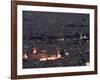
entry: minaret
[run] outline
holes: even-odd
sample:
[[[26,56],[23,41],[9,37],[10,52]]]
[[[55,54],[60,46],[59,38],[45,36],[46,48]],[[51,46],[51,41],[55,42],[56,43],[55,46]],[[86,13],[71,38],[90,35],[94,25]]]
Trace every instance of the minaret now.
[[[82,32],[80,35],[80,39],[84,39],[83,38],[82,34],[83,36]]]

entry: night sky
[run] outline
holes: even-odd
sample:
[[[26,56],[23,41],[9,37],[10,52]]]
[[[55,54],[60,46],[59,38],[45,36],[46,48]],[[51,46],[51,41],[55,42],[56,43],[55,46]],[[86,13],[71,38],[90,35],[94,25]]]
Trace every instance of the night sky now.
[[[38,33],[42,34],[42,33],[50,35],[54,35],[58,36],[56,35],[69,34],[73,34],[77,32],[82,33],[88,33],[89,31],[89,14],[85,14],[73,13],[64,13],[48,12],[43,12],[27,11],[23,11],[23,28],[24,34],[23,34],[26,38],[27,36],[27,39],[33,35],[35,34],[33,33]]]

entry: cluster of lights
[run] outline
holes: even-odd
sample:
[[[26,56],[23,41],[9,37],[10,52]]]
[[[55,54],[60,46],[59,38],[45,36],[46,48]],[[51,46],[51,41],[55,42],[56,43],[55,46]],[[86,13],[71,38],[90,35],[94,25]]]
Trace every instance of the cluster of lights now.
[[[23,58],[24,59],[26,60],[30,58],[35,59],[41,61],[51,61],[49,60],[53,61],[51,60],[57,60],[63,58],[59,52],[58,50],[56,54],[52,54],[50,55],[46,53],[41,54],[43,53],[38,53],[37,48],[33,48],[32,51],[33,54],[29,54],[31,55],[29,57],[27,53],[24,53]],[[44,50],[42,50],[42,52],[47,52]]]
[[[48,57],[42,58],[40,58],[40,61],[45,61],[52,60],[56,60],[62,58],[60,54],[56,54],[58,55],[52,55]]]

